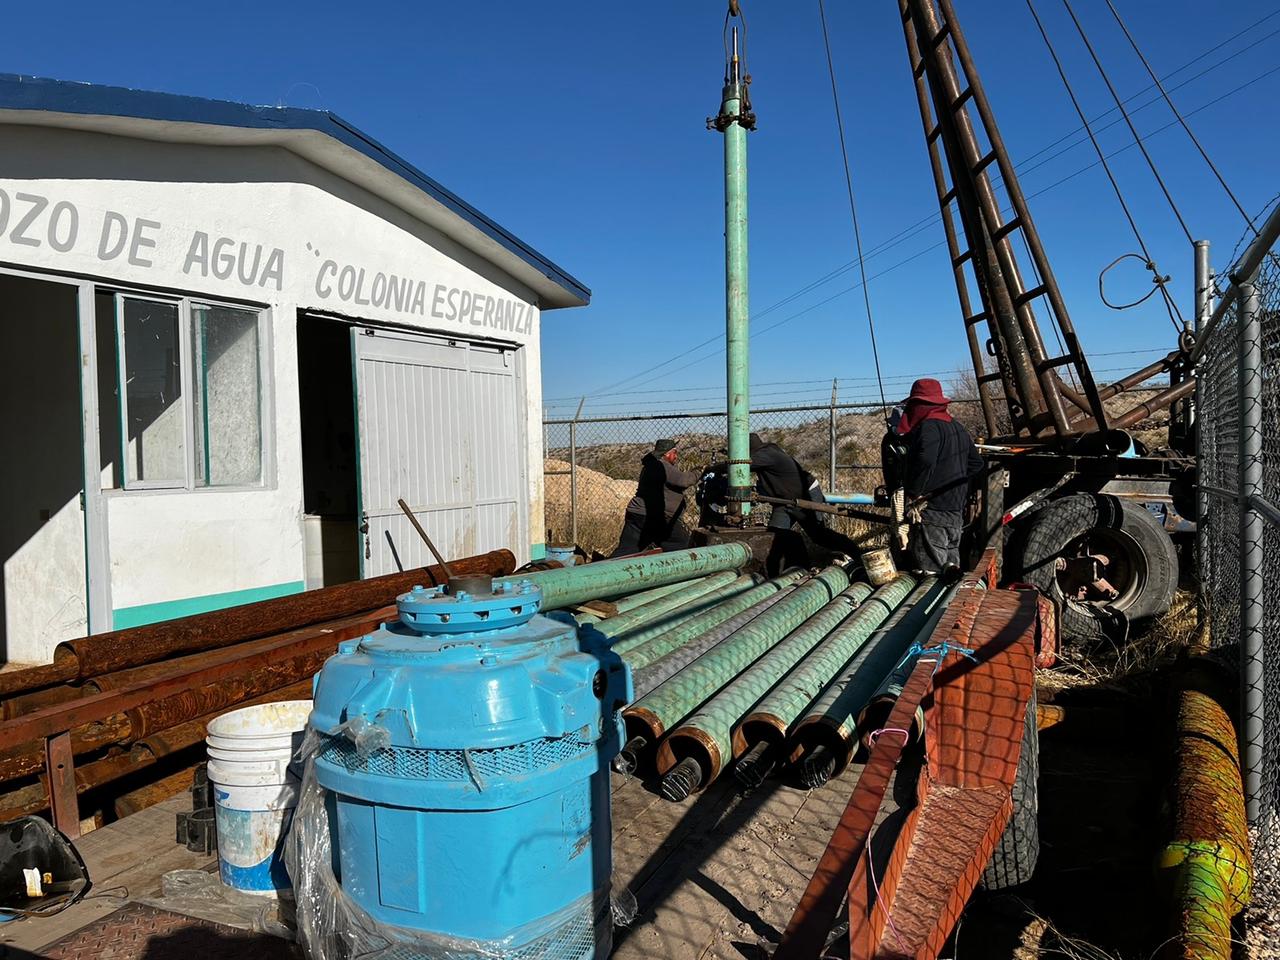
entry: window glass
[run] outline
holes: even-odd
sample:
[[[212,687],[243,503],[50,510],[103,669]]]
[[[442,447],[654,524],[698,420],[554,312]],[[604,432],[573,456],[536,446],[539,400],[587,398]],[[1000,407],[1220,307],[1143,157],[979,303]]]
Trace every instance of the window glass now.
[[[191,350],[194,391],[193,404],[195,443],[195,481],[198,486],[245,485],[262,481],[262,447],[259,325],[257,311],[195,303],[191,304]]]
[[[186,481],[186,429],[182,391],[179,309],[177,304],[121,297],[119,301],[121,336],[124,354],[122,366],[125,449],[124,453],[129,481],[146,485],[183,485]]]

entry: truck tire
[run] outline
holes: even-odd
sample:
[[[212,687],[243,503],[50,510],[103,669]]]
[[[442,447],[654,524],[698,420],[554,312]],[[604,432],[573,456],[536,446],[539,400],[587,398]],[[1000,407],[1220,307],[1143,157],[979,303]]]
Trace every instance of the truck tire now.
[[[1034,691],[1025,709],[1023,736],[1016,777],[1012,790],[1013,807],[1010,818],[980,881],[987,891],[997,891],[1021,885],[1031,880],[1037,865],[1040,849],[1038,825],[1038,801],[1039,747]]]
[[[1074,494],[1051,501],[1028,517],[1014,547],[1010,565],[1015,579],[1034,585],[1057,602],[1062,610],[1063,640],[1093,640],[1115,634],[1115,621],[1139,621],[1162,615],[1168,610],[1178,583],[1178,560],[1173,540],[1145,507],[1110,495]],[[1057,567],[1057,559],[1085,552],[1103,554],[1111,560],[1105,574],[1120,595],[1105,601],[1082,600],[1065,595]]]

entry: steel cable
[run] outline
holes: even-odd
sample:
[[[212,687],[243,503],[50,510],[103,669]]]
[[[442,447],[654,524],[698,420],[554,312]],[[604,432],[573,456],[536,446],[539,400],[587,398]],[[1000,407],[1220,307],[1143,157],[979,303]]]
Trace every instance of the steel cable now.
[[[888,412],[883,383],[874,321],[865,267],[865,261],[858,218],[851,172],[834,65],[831,50],[824,0],[817,0],[833,101],[834,112],[843,164],[843,168],[853,229],[857,259],[875,369],[882,404],[886,407],[885,414],[887,419]]]
[[[1180,330],[1185,326],[1180,311],[1161,278],[1145,241],[1114,174],[1070,81],[1061,60],[1035,5],[1033,0],[1026,0],[1028,8],[1044,41],[1071,102],[1085,129],[1125,216],[1145,259],[1153,274],[1154,281],[1161,292],[1171,320],[1176,328]]]
[[[1105,0],[1108,8],[1167,105],[1238,211],[1256,236],[1258,232],[1256,225],[1232,190],[1219,170],[1172,100],[1168,92],[1143,53],[1112,0]]]

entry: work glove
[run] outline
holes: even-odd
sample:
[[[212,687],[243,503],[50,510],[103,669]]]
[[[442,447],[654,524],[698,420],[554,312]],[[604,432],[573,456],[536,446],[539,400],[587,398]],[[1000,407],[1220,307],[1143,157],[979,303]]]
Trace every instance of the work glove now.
[[[909,525],[904,521],[906,512],[905,490],[898,488],[892,491],[891,498],[892,515],[896,522],[893,532],[894,540],[899,551],[906,552],[909,540]]]

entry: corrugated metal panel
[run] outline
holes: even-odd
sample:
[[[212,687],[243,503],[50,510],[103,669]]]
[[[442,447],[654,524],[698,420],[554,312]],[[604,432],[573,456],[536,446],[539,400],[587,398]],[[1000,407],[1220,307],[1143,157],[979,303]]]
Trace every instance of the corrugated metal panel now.
[[[395,503],[403,496],[445,557],[462,556],[505,546],[526,555],[528,536],[523,490],[525,449],[513,350],[462,342],[441,342],[414,336],[357,329],[352,336],[356,360],[362,512],[368,525],[363,572],[368,577],[432,562],[429,552]]]

